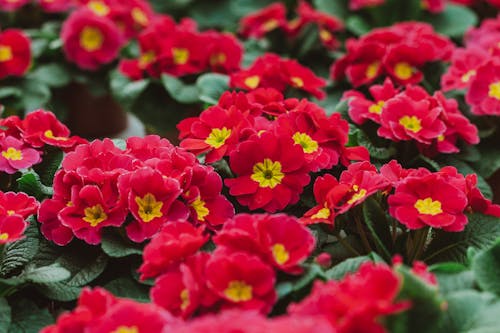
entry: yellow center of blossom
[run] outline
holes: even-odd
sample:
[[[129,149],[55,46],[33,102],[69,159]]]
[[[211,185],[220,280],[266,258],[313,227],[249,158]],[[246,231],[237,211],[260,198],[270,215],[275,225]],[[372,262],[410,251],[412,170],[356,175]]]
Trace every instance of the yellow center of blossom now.
[[[154,51],[149,51],[144,53],[139,57],[139,61],[138,65],[140,69],[144,69],[150,64],[155,61],[156,57],[156,55]]]
[[[367,67],[365,74],[368,79],[372,79],[376,77],[378,73],[380,66],[380,62],[378,61],[376,61],[372,63]]]
[[[272,250],[273,256],[275,261],[280,265],[284,264],[285,263],[289,260],[289,254],[284,245],[282,244],[276,243],[278,244],[273,245]]]
[[[132,9],[131,14],[134,21],[135,22],[142,26],[144,26],[148,25],[149,21],[147,15],[139,8],[136,7]]]
[[[252,299],[252,287],[244,282],[242,281],[231,281],[228,286],[224,292],[224,295],[230,300],[234,302],[243,302],[248,301]]]
[[[137,326],[120,326],[115,330],[110,333],[139,333],[139,330]]]
[[[274,162],[271,160],[266,158],[263,162],[256,163],[253,167],[253,174],[251,175],[251,179],[257,182],[260,187],[264,188],[268,187],[273,188],[280,184],[285,175],[281,171],[282,167],[280,162]]]
[[[85,27],[82,31],[80,35],[80,45],[85,51],[90,52],[96,51],[101,49],[104,41],[104,37],[100,30],[96,28],[90,27]]]
[[[422,199],[417,200],[414,206],[420,214],[435,216],[443,212],[441,206],[441,202],[436,200],[437,201],[431,200],[433,199],[429,197],[422,200]]]
[[[422,128],[420,119],[418,117],[414,116],[408,116],[406,115],[399,119],[399,124],[409,131],[411,131],[415,133],[419,132]]]
[[[47,130],[44,132],[44,136],[47,138],[57,140],[63,141],[67,141],[68,139],[67,137],[55,136],[51,130]]]
[[[382,101],[377,102],[379,103],[373,104],[369,107],[369,113],[380,114],[381,114],[383,106],[386,104],[384,103],[386,102]]]
[[[395,74],[399,79],[403,80],[407,80],[412,77],[413,73],[414,75],[414,70],[408,63],[404,62],[400,62],[395,65],[394,70]]]
[[[470,82],[469,81],[472,77],[476,75],[476,70],[470,70],[461,77],[461,81],[464,83]]]
[[[279,24],[278,20],[274,19],[270,19],[262,24],[262,29],[267,32],[272,30],[278,27],[279,25]]]
[[[92,227],[96,227],[96,226],[104,221],[108,218],[107,214],[104,212],[103,207],[99,204],[96,205],[91,207],[84,208],[84,215],[83,220],[89,223]]]
[[[15,211],[13,210],[7,210],[7,215],[10,216],[14,215],[15,213]]]
[[[197,219],[200,221],[205,221],[205,217],[210,213],[209,209],[206,207],[206,203],[198,196],[196,199],[191,205],[195,211],[197,215]]]
[[[225,127],[221,128],[222,129],[216,128],[212,129],[212,130],[209,135],[205,140],[205,143],[216,149],[217,149],[224,145],[226,141],[232,133],[231,129],[229,129]]]
[[[147,223],[153,220],[153,219],[162,217],[163,213],[161,211],[163,204],[161,201],[157,201],[154,195],[148,192],[142,199],[138,196],[135,197],[135,201],[138,206],[138,213],[143,222]]]
[[[0,241],[5,241],[9,239],[9,234],[4,232],[5,233],[0,233]]]
[[[366,196],[367,193],[366,189],[359,189],[359,186],[354,184],[352,188],[355,192],[351,198],[352,199],[349,199],[347,203],[349,204],[353,204],[362,199]]]
[[[313,140],[308,134],[304,133],[296,132],[292,137],[295,143],[296,144],[300,145],[303,149],[304,153],[312,153],[317,151],[318,149],[318,145],[317,141]]]
[[[180,298],[181,302],[180,309],[184,311],[189,305],[190,303],[189,292],[187,289],[183,289],[180,294]]]
[[[325,42],[327,42],[333,39],[333,35],[327,30],[325,29],[321,29],[319,33],[320,39]]]
[[[298,88],[302,88],[304,85],[304,81],[299,77],[291,77],[291,79],[290,79],[293,86]]]
[[[22,160],[22,151],[14,148],[13,147],[9,147],[9,148],[1,153],[3,157],[9,160],[16,161]]]
[[[442,134],[438,136],[437,139],[438,142],[441,142],[445,140],[445,136]]]
[[[488,96],[495,99],[500,100],[500,81],[498,82],[496,82],[489,85],[489,91]]]
[[[93,11],[96,15],[101,16],[105,16],[109,14],[110,10],[110,9],[105,3],[101,1],[97,1],[93,0],[94,1],[90,1],[87,5],[88,8]]]
[[[188,62],[189,58],[189,50],[184,48],[173,48],[172,51],[174,65],[184,65]]]
[[[321,209],[315,214],[311,216],[311,219],[327,219],[330,217],[331,213],[330,209],[326,207],[327,204],[325,203],[325,207]]]
[[[244,84],[251,89],[254,89],[258,87],[260,83],[260,77],[257,75],[247,77],[244,81]]]
[[[209,62],[211,66],[221,65],[225,63],[227,59],[226,54],[222,52],[217,52],[219,53],[215,53],[210,56]]]
[[[5,62],[9,61],[13,59],[13,55],[11,47],[2,45],[0,45],[0,62]]]

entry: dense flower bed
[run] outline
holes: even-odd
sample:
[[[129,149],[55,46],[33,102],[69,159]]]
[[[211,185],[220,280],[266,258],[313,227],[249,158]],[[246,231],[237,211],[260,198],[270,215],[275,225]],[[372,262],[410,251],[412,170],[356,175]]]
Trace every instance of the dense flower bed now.
[[[500,153],[498,149],[500,104],[499,1],[361,0],[268,1],[220,0],[217,4],[199,0],[172,2],[136,0],[0,0],[0,289],[0,332],[85,333],[228,332],[495,332],[500,324],[500,262]],[[113,99],[147,124],[148,136],[119,138],[73,136],[64,121],[71,118],[71,93],[85,89],[88,97]],[[106,118],[88,120],[96,126]]]

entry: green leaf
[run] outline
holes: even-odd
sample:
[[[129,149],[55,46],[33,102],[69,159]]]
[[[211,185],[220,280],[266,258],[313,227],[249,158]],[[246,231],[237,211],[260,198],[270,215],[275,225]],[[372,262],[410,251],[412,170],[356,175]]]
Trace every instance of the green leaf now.
[[[323,277],[324,275],[323,271],[319,265],[315,264],[311,264],[308,269],[293,285],[293,291],[298,291],[305,287],[309,285],[315,280],[320,277]]]
[[[379,204],[375,199],[371,197],[366,200],[363,205],[363,214],[364,220],[367,226],[370,231],[371,235],[375,242],[378,251],[388,260],[390,260],[392,256],[386,245],[392,244],[392,240],[389,228],[389,223],[386,214]]]
[[[363,263],[371,259],[367,256],[359,256],[361,257],[350,258],[345,260],[331,268],[325,272],[327,279],[332,280],[341,280],[346,274],[356,272]]]
[[[361,36],[369,32],[372,28],[361,16],[353,15],[354,16],[349,16],[345,22],[346,29],[348,30],[357,36]]]
[[[480,161],[472,164],[474,170],[484,178],[488,178],[492,176],[496,171],[500,169],[500,156],[496,147],[492,145],[492,147],[481,149],[481,157]]]
[[[202,75],[197,79],[196,84],[199,91],[199,99],[203,102],[208,103],[213,105],[217,104],[220,97],[223,93],[229,89],[229,76],[215,73],[208,73],[203,75]]]
[[[347,1],[341,0],[313,0],[314,5],[317,10],[322,11],[326,13],[334,15],[341,18],[344,18],[348,16],[350,12],[347,6]]]
[[[39,247],[39,232],[34,219],[30,219],[30,224],[25,232],[25,237],[22,239],[12,243],[6,244],[4,250],[0,266],[0,276],[4,277],[11,274],[13,271],[22,267],[32,260],[38,251]]]
[[[150,80],[145,79],[136,81],[131,81],[126,77],[116,70],[110,74],[110,83],[111,91],[115,99],[126,109],[130,110],[134,103],[138,98],[146,89],[150,83]]]
[[[472,289],[474,285],[474,274],[465,266],[461,264],[452,262],[448,262],[446,263],[441,263],[433,265],[428,269],[436,276],[438,281],[439,289],[442,294],[446,294],[454,292],[458,290]]]
[[[492,245],[500,235],[500,219],[496,217],[484,215],[480,213],[468,214],[468,223],[463,232],[457,233],[447,232],[440,230],[436,230],[432,240],[423,256],[424,261],[431,263],[446,261],[452,261],[460,263],[467,263],[467,250],[470,246],[479,249],[485,249]]]
[[[477,283],[482,290],[500,295],[500,239],[497,239],[496,243],[490,248],[476,255],[472,262],[472,267]]]
[[[33,171],[29,171],[24,173],[21,177],[17,179],[18,187],[19,190],[37,198],[40,201],[47,196],[51,196],[53,193],[53,188],[43,185],[38,174]]]
[[[357,134],[357,144],[364,147],[368,149],[371,157],[381,160],[385,160],[388,159],[396,153],[396,150],[394,146],[388,148],[380,147],[376,147],[369,139],[364,132],[358,129]]]
[[[34,71],[28,74],[27,79],[31,80],[35,80],[48,86],[57,88],[62,87],[70,83],[71,79],[71,75],[62,64],[54,63],[48,63],[50,64],[45,64],[36,67]]]
[[[116,139],[112,139],[114,146],[123,151],[126,150],[127,146],[126,141],[124,139],[114,138]]]
[[[21,85],[22,93],[22,100],[24,107],[26,111],[30,111],[41,108],[45,107],[51,96],[51,92],[48,85],[44,83],[37,80],[33,80],[25,79]]]
[[[464,6],[462,6],[447,4],[445,10],[441,13],[434,15],[429,15],[427,21],[432,24],[436,32],[452,37],[461,38],[466,31],[477,23],[478,19],[475,13],[470,9]]]
[[[165,74],[163,74],[161,78],[162,83],[164,87],[173,99],[182,104],[191,104],[199,102],[199,97],[200,93],[199,89],[197,85],[186,85],[180,80],[172,76]]]
[[[9,327],[11,323],[11,309],[6,299],[4,298],[0,298],[0,333],[6,333],[9,331]]]
[[[69,286],[62,282],[56,282],[54,283],[49,283],[38,285],[36,287],[38,291],[46,297],[50,299],[63,302],[67,302],[76,300],[79,296],[83,287]]]
[[[132,299],[136,301],[143,302],[149,302],[149,288],[146,286],[138,283],[130,278],[125,278],[121,277],[108,283],[103,287],[111,292],[114,296]]]
[[[20,88],[7,86],[5,87],[1,87],[0,90],[0,99],[6,98],[9,97],[18,97],[22,95],[22,92]]]
[[[40,177],[41,183],[50,187],[53,183],[55,173],[60,169],[61,164],[64,154],[60,149],[53,148],[55,149],[48,149],[46,154],[44,154],[43,158],[41,163],[35,166],[34,167],[35,171]]]
[[[12,321],[8,331],[10,333],[30,333],[38,332],[43,328],[53,323],[54,320],[46,308],[39,308],[36,304],[29,300],[17,297],[13,297],[10,301],[12,312]]]
[[[136,243],[133,243],[116,232],[113,232],[113,229],[105,232],[102,238],[101,246],[103,250],[108,256],[118,258],[125,257],[131,255],[142,255],[142,250],[138,247]]]
[[[67,279],[71,276],[70,272],[64,268],[59,266],[60,265],[56,263],[49,266],[38,267],[28,266],[24,272],[24,276],[27,280],[32,282],[41,284],[58,282],[63,281]]]

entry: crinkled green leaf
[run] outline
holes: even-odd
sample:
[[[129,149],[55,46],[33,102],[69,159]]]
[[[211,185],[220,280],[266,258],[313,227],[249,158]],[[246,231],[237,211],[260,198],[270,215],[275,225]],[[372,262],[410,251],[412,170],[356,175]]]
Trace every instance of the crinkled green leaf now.
[[[197,79],[196,84],[198,88],[199,92],[199,99],[204,102],[214,105],[217,104],[220,97],[223,93],[229,89],[229,77],[226,75],[214,73],[209,73],[202,75]]]
[[[184,83],[179,79],[175,77],[165,74],[163,74],[161,78],[162,83],[164,87],[173,99],[182,104],[191,104],[196,103],[200,101],[199,97],[200,93],[199,89],[197,85],[188,85]]]
[[[9,327],[11,323],[11,309],[6,299],[4,298],[0,298],[0,333],[5,333],[9,332]]]
[[[6,244],[2,256],[0,267],[0,276],[5,277],[9,275],[14,271],[19,269],[31,261],[38,251],[39,247],[39,232],[34,219],[30,219],[30,224],[25,232],[25,237],[22,239],[12,243]]]
[[[141,302],[149,302],[149,289],[147,286],[138,283],[132,279],[128,278],[121,277],[108,283],[103,287],[114,295],[118,297],[122,297],[132,299]]]
[[[445,10],[441,13],[427,16],[427,22],[431,23],[436,31],[437,32],[452,37],[461,37],[466,31],[477,23],[478,19],[475,13],[470,9],[465,6],[447,4]]]
[[[53,194],[53,190],[52,187],[47,186],[42,183],[40,177],[36,172],[32,171],[28,171],[21,176],[21,177],[17,179],[18,187],[19,190],[29,195],[33,196],[39,200],[43,200],[44,198]]]
[[[367,256],[356,257],[347,259],[336,265],[325,272],[327,279],[332,280],[341,280],[346,274],[356,272],[363,263],[372,260]]]
[[[105,232],[103,236],[101,246],[103,250],[108,256],[118,258],[125,257],[131,255],[142,255],[142,251],[140,247],[138,247],[136,243],[134,243],[127,239],[125,239],[117,233],[110,230]]]
[[[33,333],[38,332],[43,328],[53,323],[54,319],[46,308],[40,308],[33,302],[23,298],[13,297],[9,299],[12,310],[12,321],[8,331],[10,333]]]
[[[63,281],[69,278],[71,274],[68,270],[62,267],[59,264],[55,263],[49,266],[38,267],[28,266],[23,273],[24,277],[27,280],[32,282],[41,284],[59,282]]]
[[[477,283],[482,290],[500,295],[500,239],[498,239],[491,248],[481,252],[475,256],[472,262],[472,267]]]
[[[62,87],[70,83],[71,79],[70,73],[68,71],[62,64],[56,63],[50,63],[37,66],[34,71],[31,72],[27,75],[27,79],[31,80],[35,80],[44,84],[48,86],[57,88]]]

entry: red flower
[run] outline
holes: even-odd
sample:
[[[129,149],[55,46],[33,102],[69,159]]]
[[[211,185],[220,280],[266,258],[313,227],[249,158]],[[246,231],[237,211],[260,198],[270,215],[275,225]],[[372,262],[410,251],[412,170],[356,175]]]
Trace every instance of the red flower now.
[[[22,216],[18,215],[7,215],[5,216],[0,216],[0,245],[13,242],[18,240],[24,237],[24,232],[28,225],[24,220]]]
[[[17,193],[13,192],[4,192],[6,193],[0,191],[0,215],[18,215],[25,219],[31,215],[35,214],[38,208],[39,204],[37,200],[33,197],[29,196],[22,192]]]
[[[404,301],[395,302],[400,289],[401,282],[397,275],[385,264],[375,264],[371,262],[365,262],[356,273],[348,275],[341,281],[316,282],[310,295],[299,303],[290,305],[288,311],[291,315],[303,315],[324,316],[339,333],[359,332],[386,332],[380,322],[381,317],[400,312],[408,308],[410,304]]]
[[[230,189],[230,194],[236,196],[240,204],[247,206],[252,210],[262,208],[270,213],[284,208],[289,204],[293,204],[297,202],[304,186],[308,184],[310,179],[302,148],[294,144],[289,137],[279,137],[267,132],[240,144],[237,149],[230,154],[230,168],[236,174],[237,178],[224,180],[226,184]]]
[[[160,232],[155,235],[149,244],[145,247],[143,255],[143,263],[139,269],[142,280],[153,277],[156,277],[176,264],[183,261],[188,257],[196,253],[207,240],[207,237],[203,235],[204,231],[204,227],[196,228],[189,223],[181,222],[173,222],[165,225]]]
[[[305,213],[302,219],[303,223],[308,224],[321,223],[334,224],[335,212],[328,199],[330,190],[338,188],[339,184],[336,178],[330,174],[326,174],[317,178],[314,184],[313,191],[315,200],[317,205],[312,208]],[[342,192],[348,190],[348,185],[342,185]]]
[[[203,34],[207,41],[207,51],[208,65],[211,70],[215,72],[230,73],[240,69],[240,64],[243,54],[243,48],[239,41],[231,34],[224,34],[210,31]]]
[[[444,11],[446,5],[446,1],[444,0],[422,0],[422,7],[432,13],[439,13],[443,11]]]
[[[299,28],[308,23],[313,23],[317,24],[319,32],[319,36],[321,41],[327,48],[332,49],[338,47],[338,42],[333,35],[333,33],[343,29],[343,24],[337,17],[327,14],[323,12],[314,10],[311,5],[306,2],[302,0],[297,7],[297,11],[299,15]]]
[[[421,177],[408,177],[396,187],[395,193],[388,198],[389,208],[389,213],[399,221],[410,229],[418,229],[428,226],[435,228],[441,228],[447,231],[462,231],[467,223],[467,217],[463,214],[467,204],[467,198],[463,191],[451,184],[438,174],[429,174]]]
[[[30,39],[21,30],[13,29],[7,29],[0,33],[0,79],[10,76],[23,76],[28,71],[31,61]]]
[[[469,89],[466,95],[466,101],[471,107],[471,112],[477,115],[500,115],[500,62],[494,58],[493,59],[484,64],[477,69],[476,75],[472,78]]]
[[[286,17],[286,9],[283,3],[276,2],[264,8],[259,11],[246,16],[240,20],[240,31],[243,36],[247,38],[249,37],[260,38],[264,36],[269,32],[279,28],[285,28],[287,24]]]
[[[206,271],[206,277],[208,285],[213,291],[226,301],[226,306],[240,307],[246,309],[252,309],[257,310],[263,313],[268,313],[271,309],[276,299],[276,293],[274,289],[275,275],[271,267],[262,262],[259,258],[242,252],[228,253],[216,251],[207,264]]]
[[[375,7],[385,3],[385,0],[350,0],[349,3],[349,9],[352,10],[358,10],[362,8],[369,7]]]
[[[465,49],[456,49],[453,53],[451,66],[449,67],[447,71],[441,78],[441,84],[443,91],[449,91],[455,89],[461,89],[468,88],[477,72],[477,69],[487,61],[489,57],[488,53],[479,48],[472,47]]]
[[[29,2],[29,0],[0,0],[0,10],[5,11],[15,11],[23,6]]]
[[[65,12],[71,9],[75,4],[73,0],[37,0],[38,5],[41,7],[44,12],[50,13],[54,13]]]
[[[0,137],[0,170],[10,174],[14,174],[21,169],[25,169],[30,167],[35,164],[41,162],[40,153],[36,150],[28,147],[21,141],[10,136],[5,137]]]
[[[164,40],[162,54],[160,55],[158,60],[163,72],[176,76],[181,76],[190,74],[199,73],[207,67],[207,56],[205,46],[207,42],[207,38],[205,38],[200,34],[195,32],[179,30]]]
[[[123,35],[115,25],[107,18],[96,15],[92,11],[85,9],[79,9],[71,14],[69,18],[64,23],[61,32],[61,37],[65,54],[69,61],[73,62],[83,69],[94,70],[98,69],[101,65],[106,64],[114,60],[117,56],[123,44]]]

